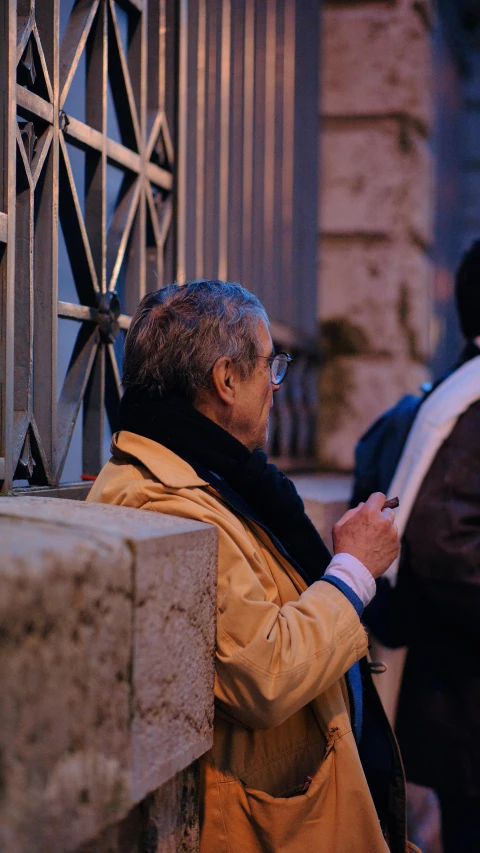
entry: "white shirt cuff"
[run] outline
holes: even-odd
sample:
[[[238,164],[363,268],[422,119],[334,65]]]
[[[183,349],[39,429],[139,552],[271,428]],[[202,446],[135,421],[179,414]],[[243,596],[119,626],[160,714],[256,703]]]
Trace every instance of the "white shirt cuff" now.
[[[374,578],[362,562],[352,555],[348,553],[341,552],[334,556],[324,574],[336,577],[348,585],[356,593],[365,607],[373,598],[376,591],[376,587]]]

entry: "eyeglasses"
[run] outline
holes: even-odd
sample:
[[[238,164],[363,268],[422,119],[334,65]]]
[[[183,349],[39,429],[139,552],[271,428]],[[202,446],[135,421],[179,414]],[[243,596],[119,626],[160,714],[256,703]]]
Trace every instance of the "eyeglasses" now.
[[[271,380],[273,384],[280,385],[284,380],[288,370],[288,368],[293,359],[290,355],[284,352],[280,352],[269,356],[262,356],[260,355],[257,357],[266,359],[269,365],[271,373]]]

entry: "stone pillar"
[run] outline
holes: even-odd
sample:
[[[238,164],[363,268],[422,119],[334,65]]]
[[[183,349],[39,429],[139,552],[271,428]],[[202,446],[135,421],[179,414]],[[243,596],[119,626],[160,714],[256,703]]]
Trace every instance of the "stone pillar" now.
[[[10,853],[132,853],[142,850],[158,853],[195,853],[199,845],[198,771],[194,761],[212,745],[217,533],[213,528],[196,522],[128,508],[37,497],[21,498],[0,498],[0,537],[3,549],[0,570],[0,795],[0,850]]]
[[[321,198],[320,221],[319,317],[324,357],[320,394],[319,451],[322,467],[331,470],[351,470],[355,442],[376,416],[406,392],[415,392],[427,376],[424,365],[429,353],[431,266],[427,253],[432,240],[433,199],[432,160],[429,139],[432,122],[432,89],[431,10],[427,1],[366,2],[324,2],[323,17],[321,124]]]

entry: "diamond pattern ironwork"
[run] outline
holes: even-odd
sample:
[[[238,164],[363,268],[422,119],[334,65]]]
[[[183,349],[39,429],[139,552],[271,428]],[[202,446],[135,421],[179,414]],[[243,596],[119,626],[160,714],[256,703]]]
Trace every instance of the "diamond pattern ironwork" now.
[[[165,50],[158,52],[158,30],[150,52],[146,3],[141,0],[123,0],[121,9],[114,0],[75,0],[60,43],[56,0],[36,8],[33,0],[19,3],[17,23],[17,158],[15,336],[15,389],[14,416],[16,439],[12,479],[28,479],[30,483],[49,485],[59,484],[77,419],[83,407],[83,474],[91,478],[101,467],[105,410],[113,431],[121,392],[116,340],[128,327],[130,313],[148,288],[163,282],[163,257],[171,220],[174,153],[164,108],[164,93],[157,80],[166,78],[164,68],[156,67],[155,91],[148,93],[148,72],[165,61]],[[62,388],[55,388],[57,316],[80,325]],[[57,302],[58,230],[61,224],[79,303]],[[69,113],[67,99],[78,68],[87,68],[81,86],[85,100],[85,122]],[[85,153],[84,180],[79,187],[69,153],[71,144]],[[106,172],[112,166],[121,171],[120,190],[112,203]],[[165,40],[165,0],[153,3],[156,22],[164,25],[159,38]],[[108,111],[114,106],[113,127],[118,128],[119,138],[109,135]],[[46,358],[45,333],[52,343]]]

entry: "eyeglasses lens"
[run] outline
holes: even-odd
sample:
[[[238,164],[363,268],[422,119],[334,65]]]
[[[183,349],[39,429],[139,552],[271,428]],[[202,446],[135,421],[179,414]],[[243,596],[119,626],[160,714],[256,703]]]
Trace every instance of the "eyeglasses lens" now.
[[[283,355],[277,355],[274,359],[272,363],[271,370],[272,382],[275,384],[280,384],[285,377],[287,370],[288,366],[288,362]]]

